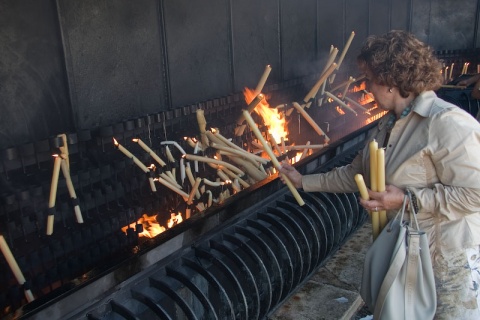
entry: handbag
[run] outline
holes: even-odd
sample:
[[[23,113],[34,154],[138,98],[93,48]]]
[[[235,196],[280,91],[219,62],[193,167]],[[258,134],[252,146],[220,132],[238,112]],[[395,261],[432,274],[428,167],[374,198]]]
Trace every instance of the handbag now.
[[[360,294],[370,310],[374,312],[374,319],[386,319],[390,320],[399,319],[433,319],[436,311],[436,291],[433,270],[427,236],[424,232],[419,229],[416,213],[412,210],[415,226],[413,227],[403,220],[406,208],[407,198],[412,204],[411,193],[407,189],[402,206],[394,219],[390,221],[367,251],[365,259]]]

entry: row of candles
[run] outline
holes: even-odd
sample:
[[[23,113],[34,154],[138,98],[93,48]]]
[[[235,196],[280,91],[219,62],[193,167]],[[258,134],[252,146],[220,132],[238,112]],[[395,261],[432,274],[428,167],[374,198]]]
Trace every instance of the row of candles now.
[[[295,150],[300,151],[302,159],[309,150],[323,148],[325,145],[311,145],[309,141],[304,145],[292,145],[286,146],[283,137],[281,143],[281,148],[270,133],[270,145],[263,136],[250,114],[264,97],[262,91],[272,67],[268,64],[254,91],[255,97],[250,103],[239,119],[239,127],[245,128],[244,119],[257,139],[258,143],[253,142],[267,154],[269,159],[262,158],[239,147],[224,137],[217,130],[207,130],[203,110],[197,110],[197,118],[200,134],[200,141],[194,141],[190,138],[185,139],[194,149],[194,154],[187,154],[183,148],[175,141],[162,141],[168,160],[172,164],[176,162],[168,146],[174,145],[182,154],[180,161],[180,184],[176,182],[175,166],[172,170],[164,170],[155,177],[155,165],[147,166],[128,150],[114,139],[114,146],[133,162],[148,176],[151,192],[157,192],[155,181],[159,183],[181,196],[187,204],[186,218],[190,217],[190,206],[194,204],[194,198],[200,199],[202,193],[208,194],[207,204],[197,201],[196,207],[198,211],[202,211],[211,206],[214,200],[211,190],[205,190],[205,186],[216,187],[231,183],[234,190],[238,193],[242,188],[248,188],[251,182],[263,180],[270,174],[274,174],[281,166],[273,149],[280,155],[288,150]],[[321,98],[326,97],[335,101],[350,112],[357,113],[343,101],[364,108],[346,96],[347,88],[356,80],[351,77],[344,85],[342,99],[325,90],[327,79],[332,84],[335,78],[335,71],[339,69],[343,61],[355,34],[353,31],[346,43],[338,61],[334,63],[338,50],[332,46],[329,57],[319,79],[305,97],[301,104],[293,102],[291,112],[296,109],[319,135],[325,137],[325,143],[329,143],[329,138],[305,109],[310,107],[320,90]],[[46,234],[52,236],[55,216],[55,207],[60,171],[65,178],[68,191],[72,201],[77,222],[83,224],[83,219],[79,204],[70,173],[66,135],[59,135],[63,140],[63,145],[60,149],[61,153],[54,155],[54,160],[48,205],[48,212]],[[29,303],[35,299],[27,284],[26,280],[3,236],[0,233],[0,249],[17,280],[19,284],[24,286],[25,297]],[[204,162],[216,169],[219,177],[216,181],[211,181],[205,178],[194,177],[190,163],[185,160],[194,161],[194,171],[198,174],[198,162]],[[137,137],[134,141],[154,159],[157,164],[166,169],[167,165],[149,146]],[[198,151],[205,151],[208,147],[215,148],[220,159],[222,155],[227,157],[239,167],[222,160],[197,155]],[[287,186],[300,206],[305,204],[299,193],[288,178],[282,174]],[[182,216],[172,213],[168,228],[182,221]],[[182,184],[186,178],[191,186],[190,194],[182,190]],[[229,190],[227,189],[219,195],[217,202],[222,202],[224,198],[229,196]],[[250,182],[243,180],[246,172]],[[273,168],[264,168],[270,162]],[[203,180],[203,187],[199,186]]]
[[[386,187],[385,184],[385,148],[378,148],[378,143],[373,139],[369,144],[370,168],[370,190],[377,192],[384,192]],[[386,225],[387,223],[387,215],[385,209],[380,211],[374,211],[370,213],[371,219],[373,240],[375,240]],[[362,199],[369,200],[369,195],[362,174],[355,174],[355,180],[357,185]]]

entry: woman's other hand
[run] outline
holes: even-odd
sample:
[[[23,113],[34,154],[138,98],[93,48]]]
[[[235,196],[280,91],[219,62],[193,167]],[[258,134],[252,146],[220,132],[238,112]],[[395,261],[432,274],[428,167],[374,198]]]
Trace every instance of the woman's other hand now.
[[[368,190],[370,200],[364,200],[360,197],[360,203],[366,210],[370,211],[397,210],[401,208],[403,203],[404,195],[404,190],[392,185],[387,185],[385,192],[375,192],[369,189]]]

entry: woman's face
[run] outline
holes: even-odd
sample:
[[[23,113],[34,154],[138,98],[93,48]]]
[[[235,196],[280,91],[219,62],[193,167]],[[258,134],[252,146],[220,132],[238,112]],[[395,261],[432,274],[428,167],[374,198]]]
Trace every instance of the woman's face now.
[[[374,78],[371,71],[367,69],[365,73],[366,75],[365,79],[366,83],[366,90],[373,94],[377,103],[379,107],[385,110],[394,110],[394,95],[388,90],[392,89],[388,86],[375,83]]]

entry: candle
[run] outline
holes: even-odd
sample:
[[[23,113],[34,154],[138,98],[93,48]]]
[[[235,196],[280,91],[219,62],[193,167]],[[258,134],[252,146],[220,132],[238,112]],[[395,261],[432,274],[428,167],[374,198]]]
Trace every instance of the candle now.
[[[243,158],[250,161],[253,164],[258,165],[256,164],[261,163],[265,164],[268,163],[268,160],[253,154],[244,151],[244,152],[225,146],[214,143],[213,142],[212,147],[225,152],[220,152],[220,154],[226,154],[235,155]]]
[[[317,124],[313,118],[296,102],[292,102],[294,107],[304,118],[320,136],[324,136],[325,137],[325,141],[328,142],[330,140],[329,138],[324,132]]]
[[[342,99],[345,99],[346,95],[350,85],[351,85],[351,83],[355,82],[355,77],[354,79],[351,75],[349,78],[349,79],[346,84],[344,90],[342,94]]]
[[[362,199],[367,200],[369,200],[369,196],[366,185],[364,181],[363,176],[360,174],[356,174],[354,178],[360,193]]]
[[[370,175],[371,191],[378,191],[378,181],[377,156],[378,144],[375,139],[370,142],[369,146],[370,166]],[[380,227],[379,216],[378,212],[372,212],[371,214],[372,230],[373,238],[375,241],[380,232]]]
[[[237,175],[231,171],[227,168],[222,168],[222,172],[223,171],[231,178],[229,179],[237,180],[244,188],[248,188],[250,185],[245,181]]]
[[[197,121],[199,126],[200,136],[202,144],[205,149],[207,149],[209,145],[209,141],[205,133],[206,133],[206,122],[207,124],[204,114],[204,110],[202,109],[197,109],[196,112]]]
[[[170,177],[168,174],[164,173],[159,174],[159,176],[173,185],[180,189],[182,189],[182,188],[176,181],[172,179],[171,173],[169,171],[165,171],[169,173],[170,173]]]
[[[186,201],[188,200],[189,196],[189,195],[172,184],[164,179],[160,177],[159,177],[155,179],[157,180],[156,181],[160,182],[160,183],[168,188],[173,191],[180,195]]]
[[[305,97],[303,102],[307,104],[310,102],[310,99],[314,98],[320,89],[321,86],[337,67],[337,63],[332,63],[326,71],[322,74],[320,78]]]
[[[453,67],[454,69],[454,63],[452,63],[450,67],[449,79],[452,79]]]
[[[132,141],[138,143],[139,146],[143,149],[158,163],[162,166],[162,167],[166,165],[166,163],[149,147],[140,139],[136,138],[137,139],[132,139]]]
[[[349,37],[341,54],[337,63],[338,64],[337,69],[337,71],[340,67],[345,57],[348,50],[355,35],[355,33],[356,32],[352,31]]]
[[[254,92],[255,97],[256,96],[261,93],[268,77],[272,69],[270,65],[267,65],[265,68],[264,72],[261,77]]]
[[[250,114],[261,101],[264,97],[264,95],[260,93],[248,104],[247,109],[249,113]],[[238,126],[242,125],[245,119],[244,115],[242,115],[238,118],[237,123]]]
[[[271,144],[274,147],[275,151],[279,154],[277,155],[281,155],[282,153],[277,143],[277,142],[274,137],[271,133],[268,133]]]
[[[49,203],[49,208],[55,207],[57,190],[58,186],[59,174],[61,166],[62,159],[60,156],[56,155],[54,157],[54,164],[52,176],[50,192]]]
[[[307,141],[307,142],[303,149],[300,159],[301,160],[306,157],[310,149],[309,150],[310,142],[311,141]]]
[[[287,151],[288,150],[292,150],[317,149],[321,149],[325,147],[327,145],[323,144],[316,144],[314,145],[310,144],[310,141],[306,141],[308,142],[304,145],[298,145],[286,146]]]
[[[356,115],[357,115],[357,112],[347,105],[341,100],[336,96],[327,91],[325,91],[325,95],[337,102],[339,105],[348,110]]]
[[[169,161],[173,163],[174,161],[175,163],[175,160],[172,154],[168,145],[165,145],[166,150],[166,154]]]
[[[58,186],[59,173],[60,171],[62,159],[59,155],[55,155],[54,166],[53,168],[51,184],[49,201],[48,206],[48,208],[55,208],[57,190]],[[53,214],[49,214],[47,218],[46,234],[50,236],[53,232],[54,222],[54,216]]]
[[[264,149],[267,153],[271,159],[273,166],[279,170],[281,166],[279,162],[275,156],[273,152],[263,137],[248,111],[247,110],[243,110],[244,117],[257,138],[261,143]],[[300,206],[303,206],[305,203],[298,192],[298,190],[294,187],[292,183],[288,177],[282,173],[280,173],[287,186],[292,193],[295,198]]]
[[[70,174],[69,170],[68,170],[66,161],[61,161],[61,166],[62,172],[66,180],[67,187],[70,196],[73,201],[74,205],[74,210],[76,217],[77,223],[84,223],[83,219],[79,204],[78,203],[76,194]]]
[[[197,177],[190,193],[187,200],[187,204],[191,205],[193,202],[193,198],[196,193],[197,191],[198,193],[198,188],[202,179],[199,177]]]
[[[116,139],[112,139],[114,140],[114,144],[118,149],[120,151],[126,156],[132,159],[135,164],[142,170],[146,173],[149,173],[150,171],[142,162],[124,147],[120,144],[118,142]],[[152,192],[156,192],[156,188],[152,177],[150,177],[149,180],[150,185]]]
[[[206,178],[203,178],[204,183],[207,185],[215,187],[222,186],[226,183],[219,181],[212,181]]]
[[[377,167],[378,173],[377,177],[378,181],[377,184],[378,192],[384,192],[386,187],[385,184],[385,148],[381,148],[377,150]],[[387,211],[383,210],[379,212],[379,217],[380,231],[386,226],[387,222],[387,217],[386,212]]]
[[[244,172],[238,168],[224,161],[218,160],[211,158],[202,156],[198,156],[189,154],[186,154],[185,157],[188,160],[197,160],[201,162],[210,163],[216,164],[219,165],[226,167],[242,176],[244,175]]]
[[[26,280],[15,259],[10,249],[3,236],[4,235],[0,235],[0,248],[12,272],[20,285],[23,285],[26,281]],[[30,289],[26,289],[24,293],[26,298],[28,302],[32,302],[34,299],[33,295]]]
[[[179,150],[182,155],[186,154],[185,150],[175,141],[163,141],[159,143],[162,145],[173,145]]]
[[[182,157],[180,160],[180,180],[183,185],[185,178],[186,174],[185,169],[185,159]]]
[[[212,206],[213,196],[212,192],[209,190],[206,191],[206,192],[208,196],[207,205],[207,207],[211,207]]]
[[[364,107],[354,100],[348,97],[349,96],[346,96],[342,97],[350,103],[356,106],[356,107],[361,109],[368,113],[368,110]]]

